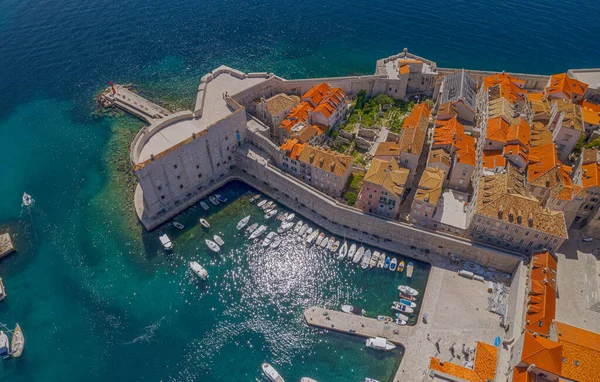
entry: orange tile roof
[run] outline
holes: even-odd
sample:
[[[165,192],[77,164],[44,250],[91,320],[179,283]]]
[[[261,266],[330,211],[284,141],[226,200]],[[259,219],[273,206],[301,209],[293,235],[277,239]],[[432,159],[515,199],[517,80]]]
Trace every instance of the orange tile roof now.
[[[298,159],[299,156],[307,145],[306,143],[299,143],[297,139],[289,139],[280,146],[280,150],[284,151],[287,156],[293,159]]]
[[[458,162],[475,166],[476,164],[476,156],[475,139],[472,137],[467,135],[463,135],[457,138],[456,145],[456,157]]]
[[[588,85],[584,83],[573,78],[568,77],[566,73],[552,75],[550,79],[549,84],[545,89],[545,93],[548,95],[557,95],[562,93],[567,99],[572,100],[574,95],[583,96],[588,86]]]
[[[451,102],[447,102],[440,105],[438,111],[437,116],[437,120],[439,121],[441,120],[453,118],[457,116],[458,112],[457,106]]]
[[[600,113],[600,105],[596,104],[586,100],[584,100],[581,105],[582,108]]]
[[[381,156],[398,156],[400,153],[400,148],[398,144],[394,142],[380,142],[377,147],[374,157]]]
[[[402,135],[399,144],[401,152],[409,152],[420,155],[425,140],[429,116],[431,111],[429,107],[426,103],[422,103],[415,106],[409,116],[405,118],[403,124]]]
[[[584,122],[590,125],[600,125],[600,112],[597,112],[589,109],[583,108],[582,109],[582,115]]]
[[[501,142],[506,144],[507,138],[508,128],[509,126],[507,121],[500,117],[495,117],[497,118],[492,118],[488,120],[488,124],[486,134],[486,138],[489,140]]]
[[[516,155],[522,158],[525,162],[526,163],[528,162],[529,150],[527,147],[522,146],[518,144],[509,144],[503,147],[503,154],[506,156],[512,155]]]
[[[374,158],[365,176],[363,186],[367,181],[376,185],[380,185],[398,198],[401,198],[404,193],[404,188],[410,171],[409,169],[401,168],[395,159],[388,160],[386,161]]]
[[[524,340],[521,355],[521,361],[529,365],[533,364],[538,368],[556,375],[561,375],[562,363],[562,346],[558,343],[538,335],[536,336],[527,330],[524,334]]]
[[[329,88],[327,94],[319,101],[318,106],[314,109],[314,113],[319,112],[323,113],[328,119],[339,106],[346,97],[345,93],[342,89],[338,88]]]
[[[529,145],[531,133],[531,128],[527,122],[524,119],[520,118],[512,125],[508,128],[507,137],[506,135],[507,142],[516,142],[524,146],[528,147]]]
[[[541,252],[533,255],[530,264],[531,269],[530,280],[530,289],[528,294],[525,329],[547,336],[550,334],[550,326],[555,318],[556,308],[556,283],[557,277],[556,273],[557,265],[556,259],[548,252]]]
[[[564,361],[562,365],[561,375],[566,378],[582,382],[594,382],[599,380],[600,376],[600,334],[592,332],[559,322],[555,323],[557,339],[562,346],[562,357]]]
[[[555,143],[549,143],[549,144],[532,147],[529,152],[528,183],[533,186],[546,188],[550,190],[551,195],[559,199],[568,201],[573,199],[582,189],[573,185],[571,178],[572,168],[561,163],[558,157]]]
[[[399,71],[400,75],[404,75],[409,73],[410,71],[408,64],[402,64],[399,69]]]
[[[501,151],[483,151],[482,155],[483,157],[483,167],[492,170],[498,167],[506,167],[506,159]]]
[[[306,122],[308,119],[308,111],[312,110],[312,106],[307,102],[302,102],[292,109],[286,118],[282,122],[280,128],[284,128],[286,130],[290,133],[293,126],[300,122]]]
[[[527,95],[527,91],[522,88],[526,82],[505,73],[493,75],[484,78],[483,85],[486,91],[491,87],[498,86],[499,96],[506,99],[512,103],[516,102],[517,100],[524,101]]]
[[[429,369],[434,370],[471,382],[486,382],[490,380],[494,381],[497,364],[498,351],[496,347],[477,341],[474,365],[473,369],[465,367],[446,361],[442,363],[438,358],[431,357]]]
[[[327,150],[317,147],[307,145],[303,149],[298,158],[298,160],[307,164],[338,176],[343,176],[350,167],[351,169],[354,159],[352,156],[340,154],[331,150]]]
[[[316,107],[327,94],[329,90],[329,85],[326,83],[322,83],[317,85],[316,85],[308,91],[302,96],[302,101],[307,101],[311,103],[313,107]]]
[[[294,145],[298,143],[298,140],[296,139],[287,139],[280,147],[280,149],[284,151],[290,151],[294,146]]]
[[[526,367],[515,367],[513,374],[512,382],[535,382],[535,375],[532,373],[528,372]]]
[[[582,165],[582,184],[584,188],[600,187],[600,165],[596,162],[592,162],[587,164]]]
[[[455,140],[458,135],[464,135],[464,127],[455,117],[447,120],[436,120],[436,122],[433,134],[433,145],[454,145]]]

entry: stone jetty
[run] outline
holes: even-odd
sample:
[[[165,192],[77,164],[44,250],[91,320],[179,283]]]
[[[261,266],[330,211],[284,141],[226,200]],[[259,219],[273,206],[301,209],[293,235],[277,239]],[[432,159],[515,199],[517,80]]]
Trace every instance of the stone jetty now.
[[[15,250],[11,237],[9,233],[2,233],[4,234],[0,234],[0,258],[2,258],[13,252]]]

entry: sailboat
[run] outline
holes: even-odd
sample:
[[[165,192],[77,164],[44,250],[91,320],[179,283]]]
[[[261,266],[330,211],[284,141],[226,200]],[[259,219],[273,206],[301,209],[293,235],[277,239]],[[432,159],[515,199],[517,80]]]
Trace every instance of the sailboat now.
[[[20,357],[23,351],[25,342],[24,336],[20,327],[18,323],[17,323],[15,328],[13,332],[11,343],[11,355],[16,358]]]

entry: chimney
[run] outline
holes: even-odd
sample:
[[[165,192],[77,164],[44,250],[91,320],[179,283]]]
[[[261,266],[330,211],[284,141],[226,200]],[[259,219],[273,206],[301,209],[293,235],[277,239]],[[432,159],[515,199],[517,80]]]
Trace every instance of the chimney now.
[[[522,213],[519,209],[517,212],[517,222],[518,224],[522,224]]]
[[[309,160],[312,165],[312,163],[313,161],[315,156],[314,152],[309,155]]]
[[[503,206],[501,203],[498,210],[498,219],[502,219],[503,215]]]
[[[532,227],[533,225],[533,215],[530,211],[528,218],[528,223],[529,227]]]

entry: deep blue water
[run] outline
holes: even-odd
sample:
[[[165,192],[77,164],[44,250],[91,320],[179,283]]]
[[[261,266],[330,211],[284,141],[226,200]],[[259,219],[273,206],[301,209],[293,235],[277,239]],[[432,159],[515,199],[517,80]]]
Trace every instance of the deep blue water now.
[[[360,340],[306,328],[300,321],[301,309],[313,303],[332,306],[353,299],[374,311],[385,309],[399,280],[382,272],[364,275],[348,264],[338,264],[328,257],[290,252],[285,256],[246,249],[240,238],[230,236],[231,248],[221,259],[212,259],[203,246],[203,234],[192,225],[200,211],[190,211],[183,218],[191,229],[175,237],[176,253],[167,258],[157,249],[155,233],[144,233],[132,213],[127,154],[129,142],[142,123],[127,116],[109,117],[95,113],[94,96],[111,81],[136,84],[145,94],[171,108],[192,107],[200,76],[222,63],[246,71],[270,71],[288,78],[373,73],[376,60],[404,49],[436,61],[438,66],[555,74],[571,68],[600,67],[600,56],[595,29],[600,13],[597,1],[444,1],[410,2],[377,0],[368,2],[342,1],[97,1],[58,0],[54,1],[2,0],[0,4],[0,161],[0,225],[14,233],[20,252],[0,262],[0,273],[9,292],[8,302],[0,303],[0,323],[20,323],[28,341],[23,359],[0,363],[0,380],[22,381],[92,380],[156,380],[251,381],[259,376],[258,368],[261,361],[273,362],[290,382],[306,374],[322,381],[360,381],[366,374],[385,380],[390,377],[400,357],[365,353]],[[185,271],[185,262],[195,258],[208,263],[213,279],[202,287]],[[224,233],[247,205],[241,199],[211,218]],[[19,207],[23,190],[35,196],[37,204],[30,212]],[[273,283],[265,272],[270,269],[277,274]]]

